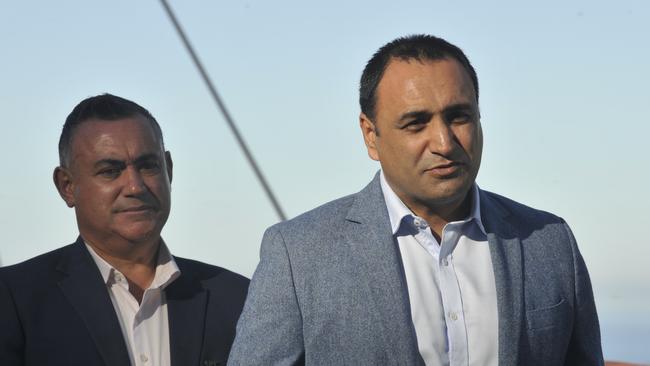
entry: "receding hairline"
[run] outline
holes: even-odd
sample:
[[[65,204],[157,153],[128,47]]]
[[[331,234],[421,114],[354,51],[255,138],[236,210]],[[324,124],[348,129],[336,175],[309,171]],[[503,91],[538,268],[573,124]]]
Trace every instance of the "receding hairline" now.
[[[423,65],[430,63],[436,64],[444,61],[455,63],[462,74],[470,86],[478,107],[478,101],[477,92],[469,72],[463,65],[463,64],[454,57],[445,55],[445,56],[439,58],[417,57],[391,56],[382,72],[380,77],[374,90],[374,94],[373,119],[370,121],[374,123],[377,118],[378,112],[377,107],[379,102],[381,85],[385,78],[387,72],[392,65],[398,62],[406,63],[417,62]]]
[[[454,59],[459,62],[469,75],[475,90],[477,104],[479,96],[478,79],[474,68],[462,49],[440,37],[424,34],[415,34],[397,38],[385,44],[374,53],[364,68],[361,77],[359,89],[359,101],[361,110],[371,121],[375,118],[376,96],[377,87],[381,80],[389,62],[395,59],[408,60],[414,59],[419,60],[437,60],[445,58]]]
[[[134,114],[113,119],[108,119],[92,117],[78,121],[70,131],[70,134],[67,142],[65,145],[63,160],[65,161],[60,161],[60,166],[70,168],[74,159],[74,154],[73,152],[77,135],[78,135],[80,128],[91,123],[99,123],[103,124],[114,123],[123,123],[129,120],[139,120],[145,122],[152,132],[154,137],[160,146],[162,152],[165,152],[164,139],[163,141],[162,131],[159,126],[156,129],[157,122],[149,118],[145,115],[139,112],[132,113]]]

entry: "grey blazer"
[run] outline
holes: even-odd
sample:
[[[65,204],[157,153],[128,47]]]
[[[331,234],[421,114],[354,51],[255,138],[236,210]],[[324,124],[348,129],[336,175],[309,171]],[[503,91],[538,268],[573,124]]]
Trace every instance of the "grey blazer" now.
[[[422,365],[411,317],[406,284],[398,249],[391,232],[388,215],[377,175],[361,192],[331,202],[288,221],[272,226],[266,231],[261,246],[261,260],[252,279],[228,365]],[[562,219],[551,214],[530,208],[492,193],[481,191],[481,216],[487,232],[497,288],[499,365],[603,365],[598,320],[588,273],[570,229]]]

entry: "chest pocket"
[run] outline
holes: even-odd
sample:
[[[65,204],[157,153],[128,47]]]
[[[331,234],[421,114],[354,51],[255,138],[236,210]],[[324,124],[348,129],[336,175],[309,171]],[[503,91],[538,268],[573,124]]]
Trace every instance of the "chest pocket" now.
[[[527,310],[526,313],[527,326],[529,330],[542,330],[547,328],[551,328],[559,326],[566,327],[570,327],[570,323],[571,318],[570,313],[570,306],[563,298],[557,303],[551,306],[535,309]]]

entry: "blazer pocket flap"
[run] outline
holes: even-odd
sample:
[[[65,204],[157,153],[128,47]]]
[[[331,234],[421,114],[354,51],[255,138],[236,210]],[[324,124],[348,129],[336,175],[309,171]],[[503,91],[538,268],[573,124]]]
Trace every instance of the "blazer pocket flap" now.
[[[558,325],[566,325],[570,318],[569,305],[563,298],[557,303],[550,306],[536,309],[526,310],[526,316],[528,329],[534,330],[554,327]]]

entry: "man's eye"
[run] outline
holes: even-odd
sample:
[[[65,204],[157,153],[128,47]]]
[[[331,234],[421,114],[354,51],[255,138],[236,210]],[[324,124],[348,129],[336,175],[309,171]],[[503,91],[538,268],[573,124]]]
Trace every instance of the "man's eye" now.
[[[405,127],[406,130],[411,131],[417,131],[421,130],[424,126],[424,124],[419,122],[409,122]]]
[[[99,175],[103,177],[110,178],[114,178],[118,177],[121,173],[121,169],[117,168],[108,168],[106,169],[100,170],[98,174]]]
[[[415,119],[411,121],[407,122],[403,128],[409,131],[417,131],[422,130],[425,126],[427,121],[426,120],[422,118],[423,119]]]
[[[140,170],[146,173],[154,174],[160,171],[160,164],[157,162],[145,162],[140,166]]]
[[[449,123],[454,123],[458,124],[467,123],[472,121],[472,115],[468,113],[456,113],[449,116],[448,115],[448,119]]]

